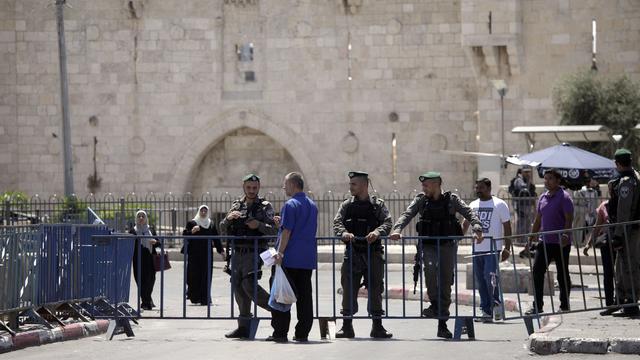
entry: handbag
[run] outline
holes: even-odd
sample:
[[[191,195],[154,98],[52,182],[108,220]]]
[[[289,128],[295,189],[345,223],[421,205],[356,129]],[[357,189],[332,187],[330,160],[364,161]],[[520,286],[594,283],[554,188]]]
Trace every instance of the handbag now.
[[[166,252],[162,252],[164,253],[158,254],[159,253],[153,254],[153,258],[154,268],[156,272],[171,269],[171,266],[168,255]],[[161,260],[164,259],[163,261]]]
[[[593,244],[593,247],[599,249],[604,247],[607,246],[608,242],[608,233],[606,230],[596,238]]]

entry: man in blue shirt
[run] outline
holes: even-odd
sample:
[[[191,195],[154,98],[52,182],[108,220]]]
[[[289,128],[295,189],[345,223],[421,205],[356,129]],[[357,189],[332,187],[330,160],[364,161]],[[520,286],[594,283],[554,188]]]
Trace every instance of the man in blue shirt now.
[[[304,179],[300,173],[292,172],[285,176],[283,187],[287,196],[291,197],[283,206],[281,212],[281,223],[276,248],[278,252],[276,256],[276,263],[281,265],[297,297],[296,306],[298,322],[295,327],[294,341],[306,342],[313,323],[312,271],[317,267],[317,243],[316,239],[318,210],[316,204],[303,192],[304,186]],[[274,330],[273,335],[268,337],[267,341],[288,342],[287,336],[291,319],[291,311],[281,312],[274,309],[272,313],[272,326]]]

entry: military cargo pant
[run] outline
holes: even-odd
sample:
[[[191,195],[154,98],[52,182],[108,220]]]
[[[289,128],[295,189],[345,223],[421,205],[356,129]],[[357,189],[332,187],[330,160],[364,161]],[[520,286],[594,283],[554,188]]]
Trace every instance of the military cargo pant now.
[[[342,306],[341,314],[347,316],[351,316],[357,313],[358,309],[357,295],[362,281],[364,281],[368,290],[368,313],[372,316],[381,316],[385,314],[382,308],[382,295],[384,287],[384,262],[382,250],[370,250],[352,251],[350,246],[346,248],[341,269],[341,283],[343,291]]]
[[[422,244],[425,278],[425,283],[427,288],[427,292],[430,302],[438,316],[449,316],[449,307],[451,303],[451,288],[454,278],[454,272],[455,260],[457,248],[455,242],[448,240],[441,240],[439,247],[434,239]]]
[[[634,229],[628,229],[623,243],[623,248],[618,251],[615,261],[616,295],[621,304],[628,304],[640,301],[640,230]]]
[[[251,302],[255,301],[257,305],[269,311],[272,311],[268,304],[269,298],[269,294],[258,283],[254,281],[254,271],[261,271],[262,262],[257,253],[254,253],[253,249],[241,248],[236,248],[232,256],[231,262],[232,272],[232,282],[234,289],[235,300],[238,305],[240,317],[251,317]],[[257,297],[254,299],[254,285]],[[257,278],[260,278],[259,273]]]

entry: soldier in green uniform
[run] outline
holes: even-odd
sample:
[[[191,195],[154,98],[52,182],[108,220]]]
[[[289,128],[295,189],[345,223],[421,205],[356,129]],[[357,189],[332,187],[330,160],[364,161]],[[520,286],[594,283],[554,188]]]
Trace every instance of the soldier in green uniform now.
[[[621,305],[638,303],[640,296],[640,230],[637,223],[632,225],[619,225],[615,227],[612,245],[617,252],[615,263],[616,295]],[[632,153],[626,149],[619,149],[615,152],[614,159],[619,176],[611,181],[610,185],[613,191],[609,204],[609,218],[611,223],[619,223],[640,220],[640,175],[632,166]],[[628,316],[640,316],[639,306],[627,306],[622,309],[622,314]]]
[[[342,203],[334,219],[333,226],[335,235],[341,238],[346,245],[341,271],[341,283],[343,291],[342,307],[341,314],[345,316],[352,316],[358,312],[357,294],[363,280],[369,293],[368,310],[373,322],[370,334],[371,338],[391,338],[392,334],[383,327],[381,318],[384,314],[382,307],[382,296],[384,285],[384,268],[383,247],[380,237],[388,235],[392,225],[392,220],[388,210],[383,200],[374,196],[370,196],[368,191],[369,181],[367,172],[352,171],[348,174],[351,197]],[[336,334],[336,338],[353,338],[355,335],[351,319],[344,319],[342,329]]]
[[[256,240],[248,240],[234,239],[233,244],[233,251],[231,259],[231,273],[235,299],[239,309],[238,328],[224,336],[228,338],[248,338],[251,315],[251,304],[252,300],[259,306],[267,310],[272,311],[268,304],[269,294],[253,279],[260,279],[262,262],[259,256],[260,252],[267,250],[269,238]],[[239,237],[245,236],[256,237],[267,235],[272,236],[278,234],[274,221],[274,211],[272,205],[267,201],[259,196],[260,184],[260,178],[254,174],[248,174],[243,179],[243,186],[244,196],[233,202],[232,207],[220,224],[221,234]],[[257,297],[254,299],[254,287],[257,287]]]
[[[420,218],[417,224],[417,231],[420,236],[428,236],[433,238],[424,240],[421,244],[423,255],[425,278],[427,292],[431,305],[422,311],[422,316],[439,319],[437,337],[449,339],[453,336],[446,326],[446,320],[450,314],[449,309],[451,302],[451,287],[453,283],[455,261],[457,245],[453,239],[444,239],[440,237],[462,236],[462,228],[456,216],[456,212],[460,214],[470,223],[477,242],[482,242],[482,228],[481,223],[474,211],[461,200],[457,195],[450,192],[442,192],[442,180],[439,172],[428,172],[419,177],[423,192],[417,195],[393,226],[390,240],[401,240],[401,232],[416,215],[420,214]]]

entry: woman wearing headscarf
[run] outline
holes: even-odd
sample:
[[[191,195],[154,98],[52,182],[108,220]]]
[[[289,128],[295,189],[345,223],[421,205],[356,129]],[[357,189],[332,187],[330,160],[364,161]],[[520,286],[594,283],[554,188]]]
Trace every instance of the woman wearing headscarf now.
[[[207,256],[208,242],[206,238],[202,239],[191,238],[185,241],[185,246],[183,250],[188,252],[187,279],[187,295],[192,304],[208,305],[210,301],[209,290],[211,282],[208,270],[212,268],[213,250],[214,246],[218,253],[222,254],[223,250],[222,244],[219,239],[214,239],[211,244],[211,250]],[[218,232],[214,224],[211,220],[208,206],[201,204],[194,218],[186,224],[183,235],[188,236],[217,236]],[[209,264],[206,263],[209,257]]]
[[[157,240],[149,238],[136,238],[133,257],[133,262],[134,278],[140,290],[141,304],[141,308],[145,310],[151,310],[155,305],[152,299],[152,294],[156,276],[154,266],[153,255],[156,254],[156,248],[160,246]],[[128,232],[133,235],[144,236],[156,236],[155,230],[149,226],[147,213],[140,209],[136,214],[135,226]],[[138,254],[140,250],[140,259]]]

